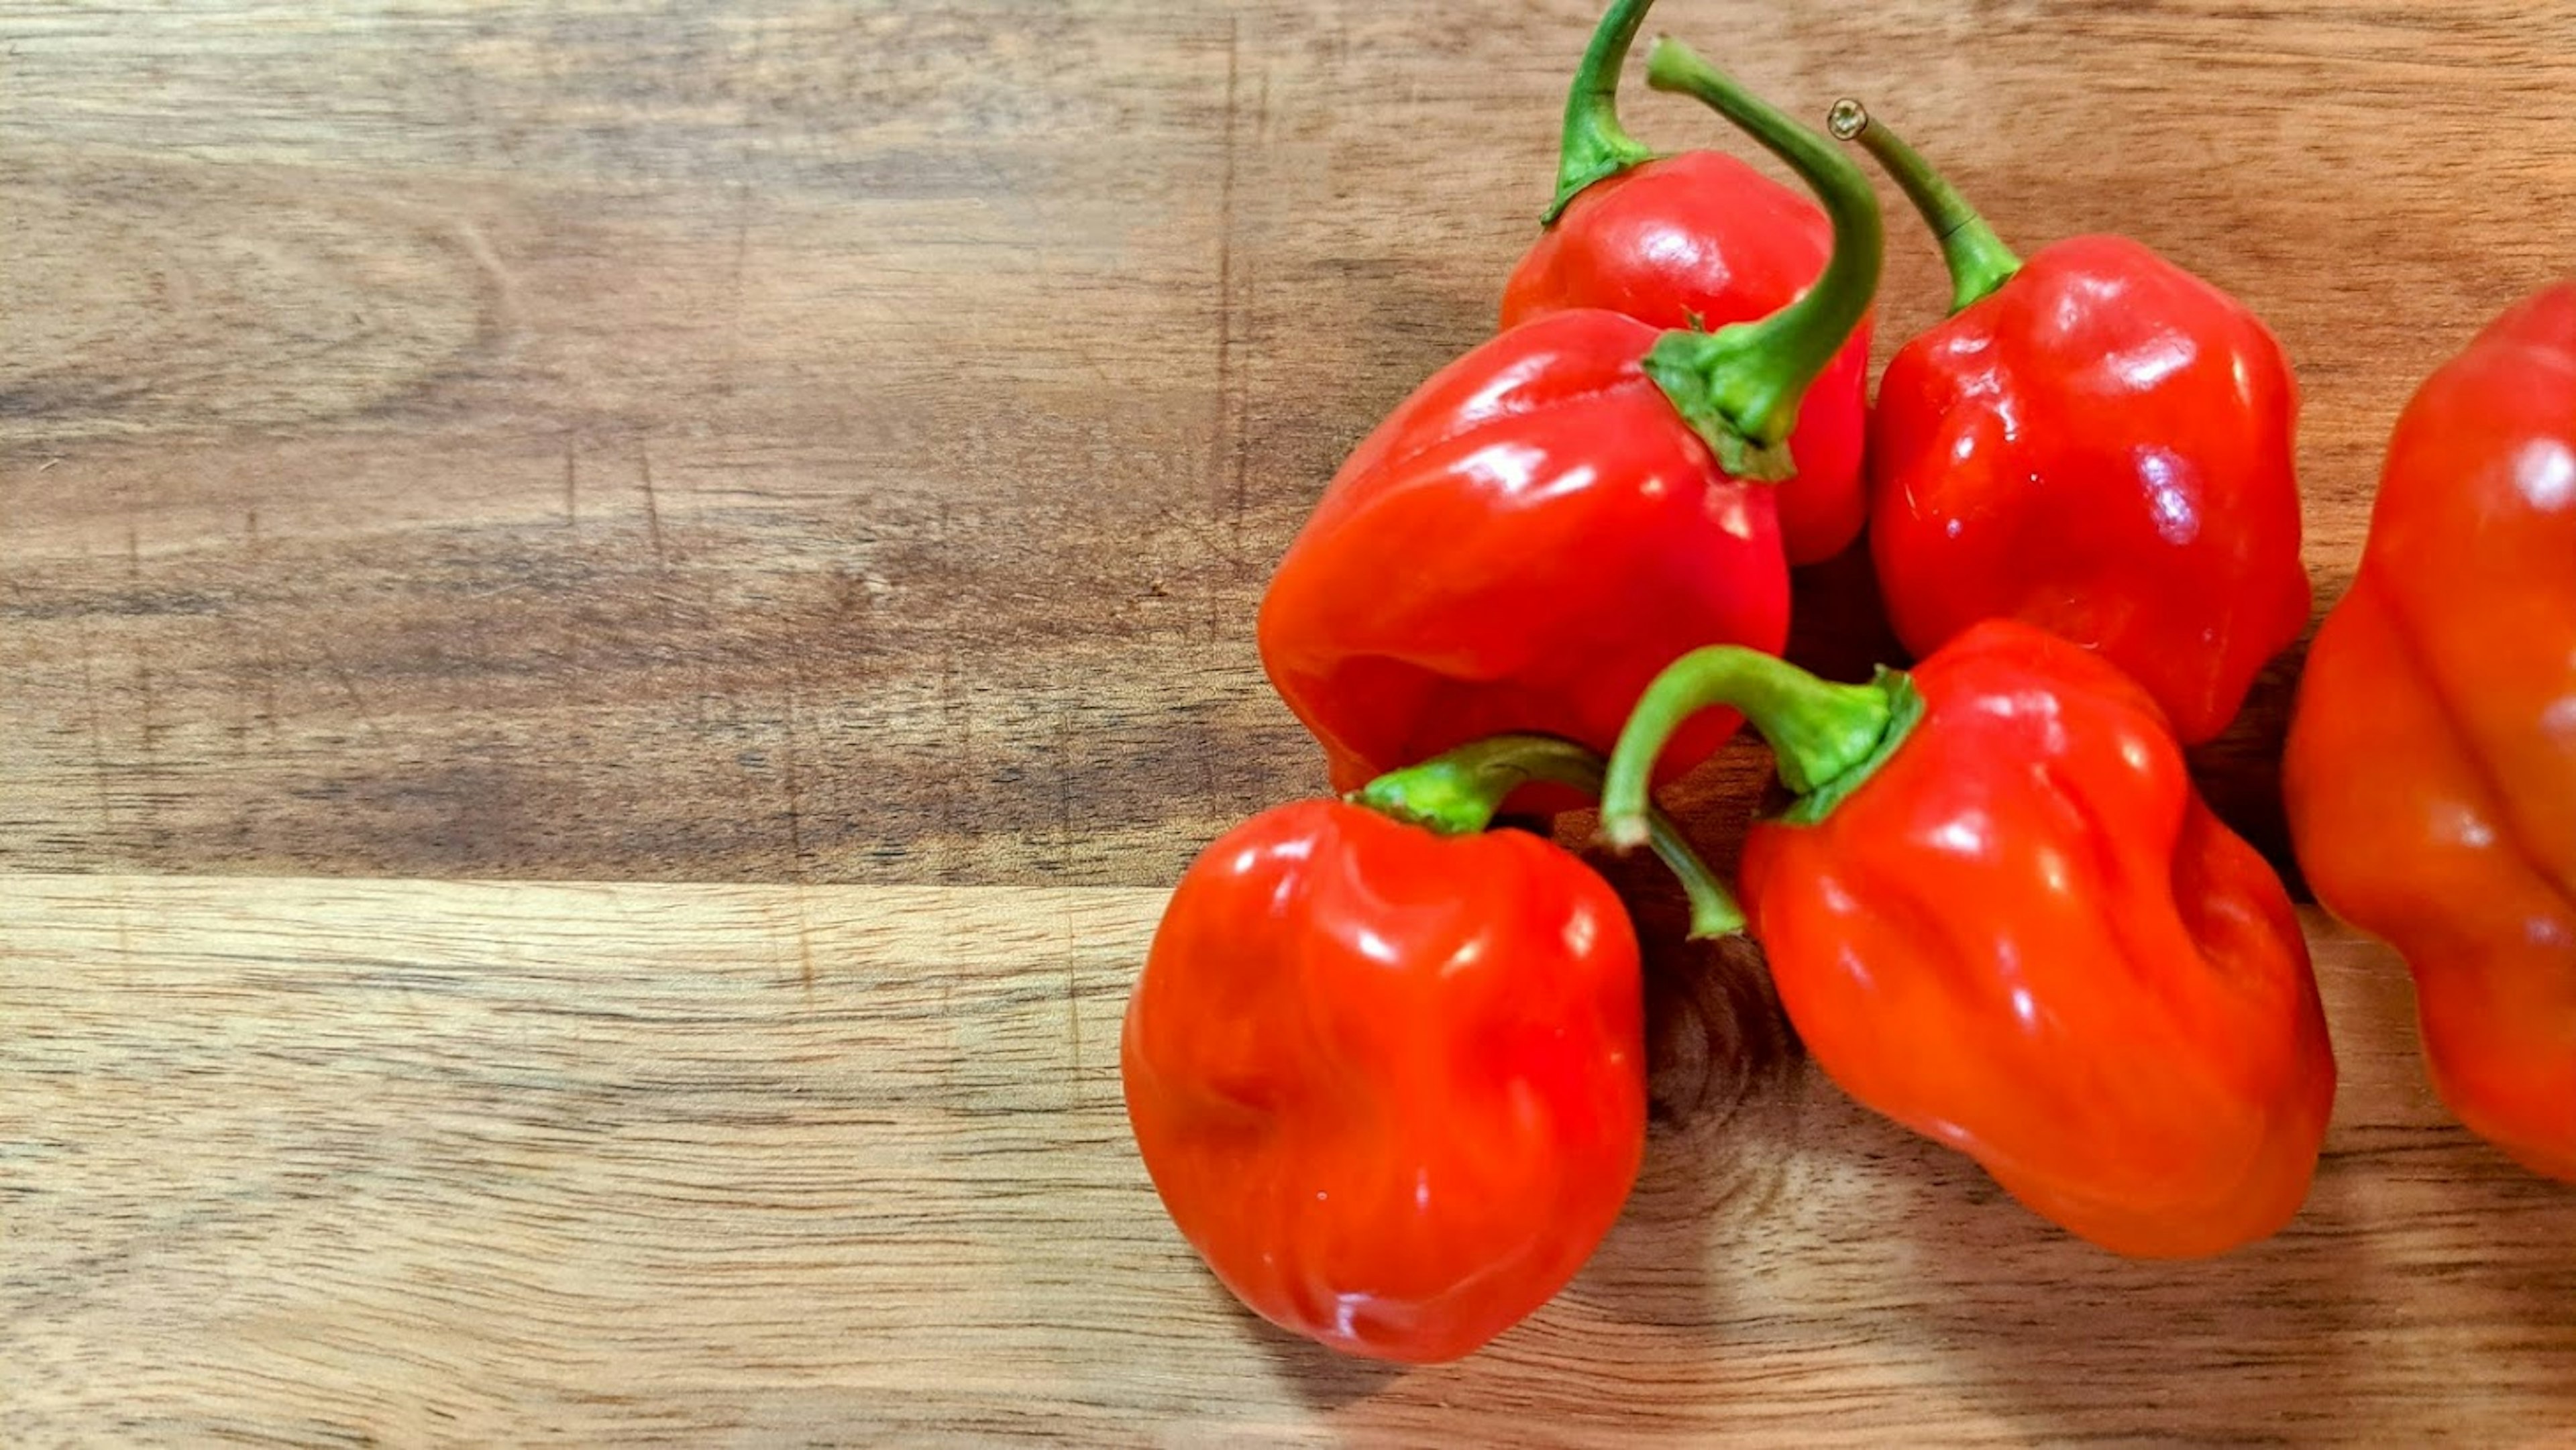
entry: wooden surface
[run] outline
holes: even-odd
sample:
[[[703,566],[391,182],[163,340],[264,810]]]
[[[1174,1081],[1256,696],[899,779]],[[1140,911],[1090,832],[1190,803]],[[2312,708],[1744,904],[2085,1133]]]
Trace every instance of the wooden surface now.
[[[2424,1092],[2394,964],[2315,923],[2347,1081],[2316,1200],[2279,1240],[2197,1269],[2115,1264],[2041,1230],[1967,1168],[1856,1112],[1796,1064],[1749,968],[1667,959],[1655,979],[1660,1118],[1636,1206],[1569,1297],[1475,1362],[1402,1376],[1324,1360],[1235,1312],[1159,1217],[1116,1108],[1115,1024],[1163,887],[1218,829],[1320,783],[1315,753],[1260,679],[1251,616],[1265,574],[1341,454],[1422,377],[1477,339],[1547,190],[1556,109],[1592,5],[1381,0],[277,4],[0,1],[0,1444],[503,1441],[1296,1443],[2209,1439],[2567,1443],[2576,1438],[2576,1206],[2447,1127]],[[2019,245],[2093,228],[2133,233],[2256,306],[2299,367],[2309,561],[2329,602],[2354,563],[2384,433],[2413,382],[2500,305],[2576,263],[2576,4],[1663,0],[1655,21],[1803,113],[1854,93],[1937,158]],[[2201,764],[2221,810],[2278,855],[2272,767],[2294,655]],[[1851,559],[1801,580],[1796,654],[1852,675],[1887,647]],[[1881,356],[1945,297],[1930,243],[1893,208]],[[1724,852],[1764,765],[1740,748],[1680,792],[1693,831]],[[1695,109],[1631,88],[1631,120],[1656,144],[1741,146]]]
[[[1162,900],[1153,890],[400,883],[21,878],[0,934],[0,1145],[8,1234],[0,1307],[0,1444],[281,1439],[299,1443],[511,1443],[540,1428],[578,1443],[1438,1443],[1501,1446],[1740,1440],[1804,1445],[2202,1438],[2296,1443],[2564,1443],[2576,1429],[2576,1197],[2523,1174],[2443,1121],[2416,1071],[2403,977],[2378,950],[2323,932],[2319,968],[2344,1069],[2335,1130],[2308,1209],[2277,1239],[2208,1265],[2127,1264],[2044,1229],[1961,1160],[1856,1109],[1782,1048],[1728,962],[1702,955],[1662,964],[1659,997],[1733,1006],[1662,1014],[1716,1053],[1667,1041],[1642,1185],[1593,1263],[1559,1301],[1468,1362],[1402,1374],[1335,1359],[1250,1319],[1213,1284],[1163,1217],[1125,1133],[1114,1050],[1126,988]]]

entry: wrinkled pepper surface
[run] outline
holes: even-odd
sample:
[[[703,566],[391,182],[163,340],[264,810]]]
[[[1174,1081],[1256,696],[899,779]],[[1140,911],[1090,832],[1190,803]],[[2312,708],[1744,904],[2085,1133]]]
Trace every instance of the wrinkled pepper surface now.
[[[2463,1124],[2538,1173],[2576,1183],[2576,283],[2557,283],[2507,310],[2419,388],[2395,426],[2356,579],[2319,628],[2305,663],[2283,761],[2285,803],[2300,864],[2321,905],[2392,945],[2411,969],[2429,1077]]]
[[[1600,758],[1561,741],[1505,736],[1382,778],[1352,798],[1299,801],[1261,813],[1210,845],[1178,883],[1124,1020],[1122,1064],[1126,1103],[1139,1151],[1171,1218],[1221,1281],[1248,1307],[1276,1324],[1343,1352],[1397,1361],[1434,1362],[1468,1354],[1555,1296],[1592,1253],[1627,1199],[1643,1153],[1647,1091],[1639,946],[1629,918],[1607,882],[1562,847],[1523,830],[1483,831],[1500,799],[1530,777],[1597,791]],[[1731,903],[1660,820],[1657,847],[1682,875],[1704,934],[1732,929]]]
[[[1835,133],[1859,140],[1901,185],[1939,238],[1955,284],[1952,316],[1899,348],[1883,374],[1870,431],[1871,548],[1889,618],[1901,642],[1920,656],[1983,618],[2015,617],[2099,650],[2150,690],[2186,745],[2215,737],[2237,713],[2258,671],[2306,628],[2311,605],[2294,468],[2296,384],[2279,343],[2253,312],[2128,237],[2090,234],[2056,242],[2023,260],[1902,140],[1848,101],[1834,108]]]
[[[2162,712],[2140,686],[2097,654],[2017,620],[1971,625],[1906,673],[1883,671],[1872,684],[1830,684],[1773,658],[1723,646],[1684,656],[1650,688],[1612,759],[1602,825],[1615,842],[1637,840],[1653,753],[1685,717],[1715,702],[1738,708],[1772,744],[1782,780],[1800,799],[1749,832],[1740,871],[1746,911],[1789,1016],[1820,1066],[1859,1102],[1973,1157],[2019,1202],[2101,1247],[2139,1257],[2211,1256],[2271,1234],[2305,1201],[2331,1105],[2336,1070],[2303,937],[2285,889],[2267,864],[2204,806]]]
[[[1713,328],[1769,317],[1819,281],[1835,248],[1833,226],[1815,202],[1723,151],[1691,150],[1658,157],[1630,136],[1617,117],[1616,92],[1623,64],[1653,0],[1615,0],[1600,22],[1571,86],[1563,128],[1558,191],[1539,237],[1512,272],[1501,300],[1501,322],[1506,329],[1549,312],[1578,308],[1613,309],[1662,329]],[[1795,566],[1838,555],[1857,537],[1867,513],[1862,474],[1871,319],[1866,312],[1807,390],[1786,446],[1796,472],[1775,486],[1779,526],[1786,557]]]
[[[1666,40],[1650,56],[1649,83],[1702,97],[1781,155],[1819,188],[1834,219],[1838,246],[1823,281],[1765,320],[1703,332],[1663,329],[1604,308],[1548,312],[1485,343],[1430,378],[1348,456],[1277,568],[1262,603],[1256,631],[1263,663],[1278,693],[1323,745],[1336,791],[1469,740],[1506,732],[1544,732],[1606,751],[1647,679],[1684,648],[1724,640],[1775,653],[1786,640],[1789,595],[1772,488],[1801,393],[1849,338],[1876,287],[1881,246],[1879,211],[1865,177],[1834,147]],[[1695,724],[1665,765],[1676,773],[1721,745],[1734,726],[1715,712]]]

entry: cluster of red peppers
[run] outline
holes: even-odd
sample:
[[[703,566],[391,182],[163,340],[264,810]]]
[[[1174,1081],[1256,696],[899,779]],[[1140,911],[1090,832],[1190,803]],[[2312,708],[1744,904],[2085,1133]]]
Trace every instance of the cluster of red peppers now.
[[[1613,0],[1570,89],[1556,199],[1504,289],[1499,332],[1428,379],[1349,455],[1276,570],[1257,621],[1261,659],[1281,696],[1322,745],[1333,795],[1267,810],[1211,844],[1179,881],[1128,1008],[1121,1060],[1134,1139],[1170,1217],[1223,1283],[1264,1318],[1341,1351],[1406,1362],[1466,1355],[1544,1304],[1576,1274],[1621,1212],[1645,1152],[1647,1041],[1637,929],[1605,879],[1547,834],[1490,827],[1503,809],[1547,815],[1598,799],[1600,835],[1616,848],[1650,843],[1684,884],[1694,936],[1751,935],[1808,1054],[1855,1100],[1965,1154],[2032,1211],[2116,1254],[2214,1256],[2273,1234],[2305,1202],[2332,1106],[2336,1067],[2301,927],[2280,877],[2203,802],[2183,749],[2217,735],[2312,615],[2292,454],[2297,391],[2280,344],[2246,307],[2130,239],[2078,236],[2019,257],[1908,145],[1847,100],[1826,121],[1891,175],[1939,239],[1956,289],[1949,317],[1896,349],[1871,400],[1865,378],[1883,238],[1873,187],[1845,152],[1666,39],[1649,53],[1648,84],[1702,100],[1787,164],[1813,202],[1719,152],[1653,156],[1620,128],[1613,96],[1650,0]],[[2576,285],[2517,307],[2426,384],[2399,424],[2358,577],[2318,631],[2298,691],[2283,777],[2298,859],[2327,909],[2392,943],[2414,972],[2432,1081],[2464,1123],[2540,1173],[2576,1181]],[[1785,661],[1791,569],[1849,549],[1864,529],[1892,626],[1915,662],[1861,683],[1830,682]],[[1748,724],[1769,745],[1789,800],[1754,823],[1731,891],[1649,799]]]

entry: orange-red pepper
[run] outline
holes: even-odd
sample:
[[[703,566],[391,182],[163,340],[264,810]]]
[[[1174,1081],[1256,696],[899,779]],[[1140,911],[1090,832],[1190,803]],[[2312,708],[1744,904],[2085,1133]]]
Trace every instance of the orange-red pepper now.
[[[1891,625],[1909,650],[1922,654],[1984,617],[2016,617],[2101,651],[2154,695],[2186,745],[2213,738],[2234,718],[2259,670],[2307,627],[2311,603],[2294,470],[2295,381],[2275,336],[2245,306],[2131,239],[2096,235],[2058,241],[2023,260],[1901,140],[1848,101],[1835,108],[1836,133],[1858,138],[1902,185],[1940,238],[1955,286],[1952,316],[1900,347],[1884,370],[1870,430],[1871,547]]]
[[[1306,800],[1267,810],[1212,843],[1178,883],[1129,1004],[1121,1049],[1125,1097],[1138,1148],[1171,1218],[1221,1281],[1263,1318],[1340,1351],[1399,1361],[1441,1361],[1471,1352],[1546,1302],[1577,1272],[1620,1213],[1643,1156],[1646,1099],[1641,962],[1634,928],[1607,882],[1562,847],[1527,831],[1483,829],[1503,797],[1530,778],[1597,791],[1600,758],[1560,741],[1504,736],[1379,779],[1350,800]],[[1658,843],[1694,895],[1702,934],[1732,929],[1731,905],[1675,835]]]
[[[2511,307],[2421,385],[2394,429],[2357,575],[2320,627],[2305,662],[2284,757],[2284,793],[2298,861],[2319,901],[2337,916],[2391,943],[2413,975],[2424,1051],[2435,1089],[2464,1124],[2540,1174],[2576,1182],[2576,283],[2557,283]]]
[[[1769,482],[1805,387],[1840,349],[1876,289],[1882,238],[1878,209],[1866,176],[1837,148],[1666,41],[1649,58],[1650,83],[1695,94],[1722,110],[1816,183],[1834,216],[1839,245],[1824,280],[1769,318],[1705,333],[1656,327],[1601,308],[1546,313],[1483,344],[1429,379],[1349,455],[1277,568],[1256,623],[1261,658],[1278,693],[1322,744],[1338,791],[1466,741],[1504,732],[1546,732],[1606,751],[1645,681],[1683,649],[1724,640],[1776,653],[1787,639],[1788,583]],[[1676,773],[1722,744],[1732,725],[1712,714],[1666,763]]]
[[[1638,838],[1650,761],[1680,720],[1713,702],[1735,706],[1770,742],[1796,804],[1750,831],[1741,866],[1747,913],[1789,1016],[1820,1066],[1859,1102],[1972,1156],[2021,1203],[2087,1239],[2127,1256],[2210,1256],[2273,1233],[2306,1197],[2333,1097],[2334,1063],[2302,933],[2283,885],[2259,855],[2213,816],[2194,789],[2164,715],[2140,686],[2095,653],[2016,620],[1971,625],[1906,673],[1883,671],[1872,684],[1829,684],[1772,658],[1724,646],[1684,656],[1649,689],[1612,758],[1601,822],[1615,842]]]
[[[1616,90],[1625,59],[1653,0],[1614,0],[1601,19],[1570,88],[1562,136],[1558,189],[1540,233],[1507,280],[1499,315],[1506,330],[1549,312],[1583,308],[1612,309],[1661,329],[1715,328],[1761,319],[1781,310],[1821,279],[1835,247],[1833,227],[1816,202],[1727,153],[1698,149],[1658,157],[1631,137],[1617,117]],[[1867,516],[1862,473],[1871,318],[1865,313],[1807,390],[1786,444],[1795,472],[1774,485],[1782,546],[1791,565],[1829,559],[1853,543]]]

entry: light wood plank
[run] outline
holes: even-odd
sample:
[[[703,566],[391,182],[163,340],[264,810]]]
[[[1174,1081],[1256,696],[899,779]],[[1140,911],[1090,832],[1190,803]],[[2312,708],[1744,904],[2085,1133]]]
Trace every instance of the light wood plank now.
[[[0,1443],[934,1443],[1308,1444],[2049,1443],[2092,1437],[2328,1443],[2560,1443],[2576,1424],[2576,1195],[2522,1174],[2445,1122],[2419,1079],[2403,975],[2388,956],[2311,919],[2344,1078],[2328,1157],[2307,1211],[2278,1238],[2212,1264],[2118,1262],[2046,1229],[1962,1162],[1860,1112],[1785,1052],[1741,963],[1679,956],[1658,967],[1659,1112],[1639,1193],[1585,1275],[1548,1310],[1466,1363],[1400,1374],[1330,1358],[1237,1311],[1167,1226],[1126,1135],[1114,1061],[1121,1008],[1163,898],[1151,890],[368,883],[0,877]]]

